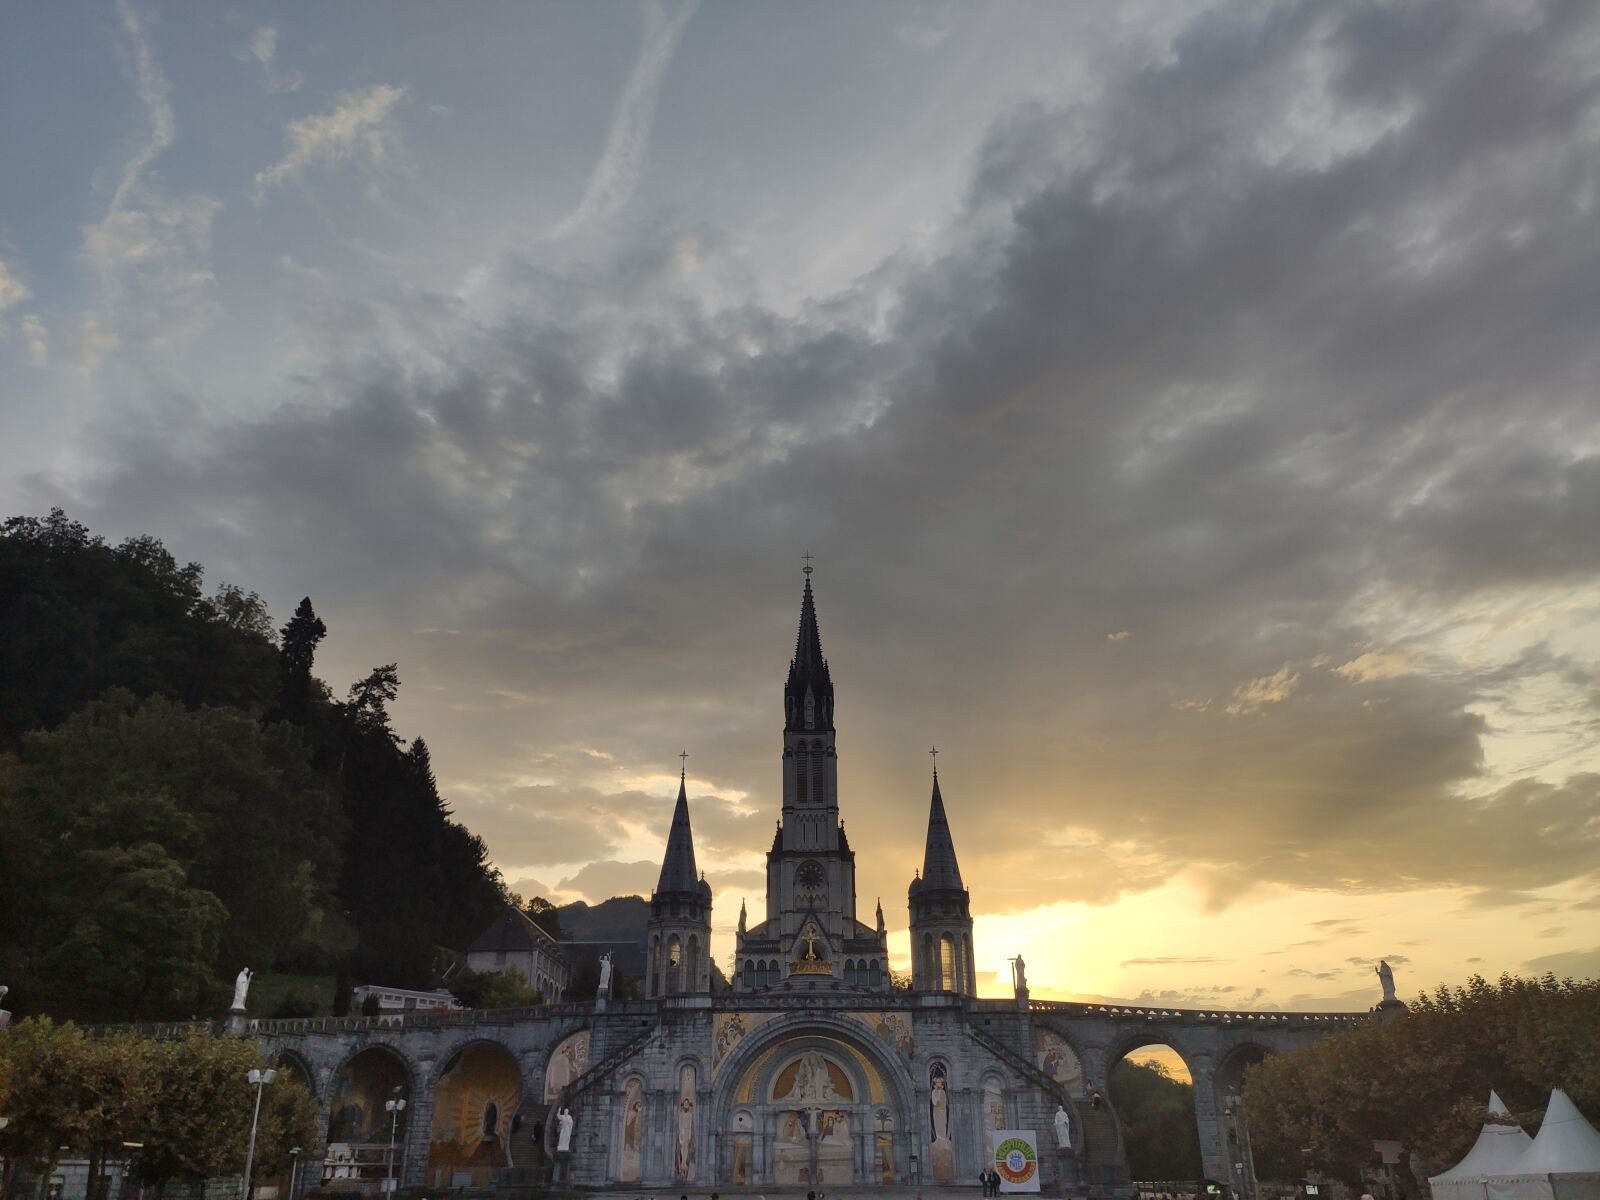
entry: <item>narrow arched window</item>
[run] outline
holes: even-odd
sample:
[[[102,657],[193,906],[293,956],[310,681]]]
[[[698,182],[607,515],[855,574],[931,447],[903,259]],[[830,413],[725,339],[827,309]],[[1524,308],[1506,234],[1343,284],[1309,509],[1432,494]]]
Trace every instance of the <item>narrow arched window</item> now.
[[[954,992],[960,990],[957,978],[956,945],[954,937],[949,933],[944,933],[939,942],[939,987],[941,991]]]

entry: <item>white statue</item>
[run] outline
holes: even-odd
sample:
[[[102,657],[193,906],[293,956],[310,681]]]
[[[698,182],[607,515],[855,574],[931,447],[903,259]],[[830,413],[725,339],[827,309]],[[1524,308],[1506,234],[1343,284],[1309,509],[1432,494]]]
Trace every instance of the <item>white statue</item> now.
[[[1063,1106],[1058,1104],[1054,1119],[1056,1136],[1059,1148],[1063,1150],[1072,1150],[1070,1131],[1070,1118]]]
[[[1397,1002],[1394,979],[1392,969],[1386,960],[1380,960],[1379,966],[1374,969],[1380,980],[1383,991],[1382,1004],[1389,1005]]]
[[[612,957],[609,951],[600,956],[599,963],[599,982],[596,996],[603,997],[609,997],[612,969]]]
[[[570,1150],[570,1142],[574,1121],[569,1109],[563,1107],[560,1111],[557,1119],[558,1131],[557,1152],[565,1152]]]
[[[244,1011],[246,996],[254,974],[247,966],[237,975],[231,1009],[235,1011]]]

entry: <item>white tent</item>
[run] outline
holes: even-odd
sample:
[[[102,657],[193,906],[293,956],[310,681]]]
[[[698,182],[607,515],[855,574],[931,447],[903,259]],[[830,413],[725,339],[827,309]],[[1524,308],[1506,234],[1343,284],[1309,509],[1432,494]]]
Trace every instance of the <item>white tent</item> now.
[[[1483,1126],[1475,1144],[1465,1157],[1453,1168],[1428,1180],[1435,1200],[1485,1200],[1487,1178],[1505,1176],[1515,1170],[1516,1163],[1534,1142],[1519,1125],[1491,1121]],[[1509,1118],[1508,1110],[1497,1093],[1491,1090],[1488,1109],[1489,1115]]]
[[[1600,1135],[1585,1119],[1562,1090],[1553,1091],[1538,1135],[1509,1166],[1480,1175],[1481,1200],[1600,1200]],[[1457,1191],[1450,1200],[1468,1200],[1467,1196]]]

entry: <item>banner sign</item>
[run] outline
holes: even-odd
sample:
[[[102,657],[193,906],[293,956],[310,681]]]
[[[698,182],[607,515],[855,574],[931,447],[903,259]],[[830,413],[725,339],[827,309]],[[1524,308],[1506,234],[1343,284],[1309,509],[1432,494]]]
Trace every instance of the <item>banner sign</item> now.
[[[993,1166],[1000,1178],[1000,1193],[1037,1193],[1041,1191],[1036,1134],[1031,1130],[1000,1130],[992,1133],[993,1147]]]

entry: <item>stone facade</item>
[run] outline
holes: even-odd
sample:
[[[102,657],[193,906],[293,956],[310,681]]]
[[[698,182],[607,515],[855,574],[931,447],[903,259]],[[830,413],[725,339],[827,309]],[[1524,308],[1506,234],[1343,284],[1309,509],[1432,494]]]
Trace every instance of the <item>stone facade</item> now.
[[[1238,1185],[1243,1168],[1229,1103],[1246,1062],[1369,1015],[1201,1012],[1030,1002],[1019,964],[1014,998],[977,999],[970,905],[935,775],[923,868],[907,890],[914,959],[911,991],[891,988],[882,908],[871,926],[856,918],[855,861],[840,818],[832,679],[822,654],[808,569],[796,652],[785,688],[781,818],[768,861],[767,912],[755,926],[741,912],[733,989],[712,994],[709,973],[711,890],[695,869],[689,800],[682,782],[651,915],[646,1001],[617,1002],[606,996],[524,1010],[253,1023],[242,1029],[305,1078],[321,1106],[323,1139],[308,1158],[324,1160],[324,1178],[374,1189],[391,1168],[407,1186],[480,1185],[517,1174],[637,1191],[973,1185],[990,1158],[993,1129],[1035,1130],[1045,1190],[1125,1190],[1129,1181],[1116,1115],[1095,1089],[1125,1052],[1158,1041],[1172,1046],[1191,1067],[1206,1174]],[[1072,1151],[1058,1153],[1053,1117],[1059,1104],[1071,1116]],[[560,1151],[558,1117],[564,1108],[575,1118],[569,1148]],[[384,1115],[385,1099],[408,1098],[404,1122]]]

